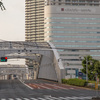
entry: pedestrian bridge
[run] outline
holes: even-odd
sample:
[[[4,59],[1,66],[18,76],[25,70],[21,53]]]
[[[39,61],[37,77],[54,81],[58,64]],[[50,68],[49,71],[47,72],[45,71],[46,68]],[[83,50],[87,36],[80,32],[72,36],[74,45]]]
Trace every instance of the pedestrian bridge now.
[[[4,57],[6,56],[9,58],[7,59],[20,58],[25,58],[26,60],[26,64],[29,65],[27,64],[34,66],[35,70],[34,71],[34,76],[35,74],[34,78],[36,78],[47,79],[56,81],[61,82],[61,79],[65,77],[65,74],[63,65],[59,56],[56,49],[53,45],[53,44],[46,42],[34,42],[18,41],[1,41],[0,44],[0,57]],[[0,63],[2,63],[1,61]]]

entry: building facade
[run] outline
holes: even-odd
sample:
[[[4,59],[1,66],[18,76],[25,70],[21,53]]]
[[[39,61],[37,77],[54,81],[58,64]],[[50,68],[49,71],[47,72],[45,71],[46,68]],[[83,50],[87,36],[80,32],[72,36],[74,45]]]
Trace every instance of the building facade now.
[[[25,0],[25,41],[30,42],[43,42],[44,40],[44,0]],[[33,63],[36,64],[34,65],[38,65],[38,63],[34,61],[34,62],[32,63],[31,62],[33,61],[26,59],[26,64],[30,67],[34,66],[33,65]],[[39,55],[38,53],[36,56]]]
[[[75,78],[76,76],[77,71],[79,71],[82,67],[81,63],[82,63],[79,59],[80,55],[82,57],[88,55],[94,56],[92,57],[95,59],[100,59],[100,50],[94,50],[92,49],[100,48],[100,8],[100,1],[98,0],[41,0],[44,1],[44,18],[41,20],[44,20],[44,41],[50,42],[53,43],[56,48],[60,48],[62,49],[58,49],[59,54],[64,66],[66,70],[66,78]],[[34,33],[31,37],[33,36],[34,38]],[[65,48],[69,48],[69,50],[67,49]],[[80,49],[78,50],[75,49]],[[86,49],[91,49],[89,50]],[[38,12],[37,13],[38,15]]]
[[[25,40],[29,42],[29,41],[33,42],[31,41],[37,42],[41,42],[42,41],[43,43],[44,39],[44,0],[26,0],[25,3]]]

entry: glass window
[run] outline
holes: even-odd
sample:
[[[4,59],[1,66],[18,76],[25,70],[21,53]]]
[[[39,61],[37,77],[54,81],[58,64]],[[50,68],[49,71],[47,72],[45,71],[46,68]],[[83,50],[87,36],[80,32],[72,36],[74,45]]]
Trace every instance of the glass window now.
[[[58,36],[54,35],[50,35],[52,36],[45,36],[47,37],[51,37],[64,38],[100,38],[100,36],[60,36],[56,35]]]
[[[70,0],[65,0],[65,2],[70,2]]]
[[[76,40],[78,41],[74,40],[73,41],[71,40],[50,40],[50,42],[71,42],[76,43],[74,42],[79,43],[77,42],[82,43],[100,43],[100,41],[82,41]]]
[[[100,18],[76,18],[72,17],[74,18],[68,17],[48,17],[44,19],[71,19],[80,20],[78,19],[83,20],[100,20]]]
[[[72,29],[100,29],[100,27],[75,27],[67,26],[69,27],[57,26],[48,26],[50,27],[45,27],[45,29],[48,28],[55,28],[53,29],[58,28]],[[96,33],[100,33],[100,32],[98,32]]]
[[[94,33],[94,34],[98,32],[89,32],[91,31],[87,32],[89,31],[78,31],[80,32],[74,31],[48,31],[44,33],[67,33],[65,34],[69,33],[67,34],[74,33],[78,33],[82,34],[81,33],[85,34],[89,34],[92,33],[90,34]],[[100,35],[100,32],[97,33],[99,33]]]
[[[46,22],[46,24],[51,24],[49,23],[58,24],[98,24],[96,25],[100,24],[99,22],[97,23],[95,22],[91,23],[93,22],[88,23],[90,22],[84,23],[86,22],[82,23],[84,22]]]
[[[57,47],[100,47],[99,45],[54,45]]]
[[[79,0],[79,2],[85,2],[85,0]]]

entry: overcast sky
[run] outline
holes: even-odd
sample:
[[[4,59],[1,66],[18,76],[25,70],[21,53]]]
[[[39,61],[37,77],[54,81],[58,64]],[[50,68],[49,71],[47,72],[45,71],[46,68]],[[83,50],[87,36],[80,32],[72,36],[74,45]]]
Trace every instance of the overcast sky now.
[[[2,0],[3,3],[6,9],[7,10],[2,11],[0,8],[0,39],[12,41],[21,41],[25,40],[25,0]]]
[[[2,11],[0,8],[0,39],[8,41],[24,41],[25,39],[25,0],[2,0],[3,3],[6,9],[7,10]],[[3,63],[4,62],[0,63],[0,65],[3,64],[25,64],[25,63],[24,59],[20,61],[21,60],[17,60],[17,62],[15,58],[15,60],[11,59],[12,60],[7,61],[9,62]]]

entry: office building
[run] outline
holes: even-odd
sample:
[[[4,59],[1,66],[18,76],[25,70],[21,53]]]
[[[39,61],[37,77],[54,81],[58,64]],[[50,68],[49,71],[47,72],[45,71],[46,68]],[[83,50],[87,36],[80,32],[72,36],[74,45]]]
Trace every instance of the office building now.
[[[88,55],[94,56],[92,57],[95,59],[100,59],[100,50],[92,50],[100,48],[100,8],[100,1],[98,0],[41,0],[44,1],[43,7],[44,5],[44,18],[41,18],[41,20],[44,20],[44,41],[50,42],[57,48],[61,48],[63,49],[58,49],[58,52],[65,68],[66,70],[66,78],[72,78],[76,77],[76,71],[81,69],[82,67],[81,63],[82,63],[79,59],[80,55],[82,57]],[[67,49],[65,48],[69,48],[69,50]],[[34,35],[35,34],[31,35],[34,36]],[[35,10],[34,7],[33,9]],[[38,11],[37,14],[39,13]],[[35,12],[34,14],[36,14]],[[88,50],[89,49],[91,50]]]

